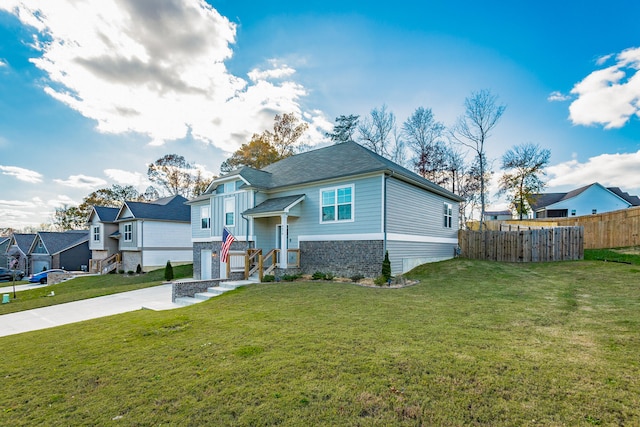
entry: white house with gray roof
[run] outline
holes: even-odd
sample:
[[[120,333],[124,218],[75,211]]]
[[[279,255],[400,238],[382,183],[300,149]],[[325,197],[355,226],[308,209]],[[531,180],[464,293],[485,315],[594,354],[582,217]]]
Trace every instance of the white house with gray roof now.
[[[614,211],[629,208],[635,206],[640,206],[640,198],[631,195],[623,191],[618,187],[606,187],[596,182],[565,193],[544,193],[533,195],[531,207],[536,218],[567,217],[589,215]]]
[[[286,256],[278,257],[279,273],[289,270],[299,255],[299,271],[310,273],[317,271],[348,277],[360,274],[370,278],[380,275],[385,252],[389,253],[393,274],[403,273],[422,263],[452,258],[457,244],[459,197],[443,188],[353,142],[346,142],[292,156],[257,170],[246,166],[214,180],[204,194],[188,202],[191,208],[191,238],[193,245],[194,276],[200,279],[226,277],[226,266],[219,258],[223,231],[225,227],[237,238],[231,247],[232,251],[261,250],[264,255],[275,249]]]
[[[117,230],[108,236],[119,240],[118,247],[122,256],[122,270],[127,271],[136,271],[138,264],[143,271],[148,271],[164,267],[169,260],[174,265],[191,263],[193,254],[191,241],[190,208],[184,203],[188,200],[180,195],[176,195],[149,202],[140,202],[126,201],[118,211],[113,222],[117,224]]]

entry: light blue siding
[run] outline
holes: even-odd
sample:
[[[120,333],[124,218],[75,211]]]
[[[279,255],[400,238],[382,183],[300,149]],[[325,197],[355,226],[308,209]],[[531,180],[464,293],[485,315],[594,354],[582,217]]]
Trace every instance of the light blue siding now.
[[[211,229],[201,229],[201,207],[204,206],[210,205],[210,198],[209,200],[203,201],[196,204],[191,205],[191,232],[192,238],[206,238],[211,236]]]
[[[347,180],[337,183],[326,183],[269,194],[270,198],[281,197],[298,194],[305,194],[305,200],[301,202],[296,210],[299,215],[295,222],[290,222],[290,238],[292,234],[296,237],[301,234],[306,235],[324,235],[347,234],[382,233],[382,210],[381,206],[382,200],[381,192],[382,174],[376,176]],[[347,185],[354,185],[354,196],[353,221],[326,223],[321,223],[321,208],[320,193],[322,189],[337,187]]]
[[[394,178],[389,178],[387,182],[387,233],[407,234],[445,238],[457,238],[458,224],[458,203],[437,195],[407,184]],[[444,225],[444,202],[452,203],[452,227],[447,229]]]
[[[234,198],[235,214],[235,225],[227,227],[232,234],[237,237],[242,237],[246,236],[248,229],[248,222],[242,218],[241,213],[248,209],[253,207],[253,191],[239,191],[229,194],[213,195],[211,201],[211,236],[221,236],[225,225],[225,216],[224,207],[225,199],[230,198]]]

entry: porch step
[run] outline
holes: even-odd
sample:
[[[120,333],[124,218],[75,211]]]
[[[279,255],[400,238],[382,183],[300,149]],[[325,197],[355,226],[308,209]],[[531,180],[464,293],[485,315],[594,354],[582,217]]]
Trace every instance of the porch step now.
[[[176,298],[175,303],[186,306],[205,301],[213,297],[218,296],[228,291],[236,289],[249,284],[260,283],[256,280],[251,278],[248,280],[230,281],[222,282],[218,287],[209,287],[206,292],[200,292],[195,294],[194,297],[184,297]]]

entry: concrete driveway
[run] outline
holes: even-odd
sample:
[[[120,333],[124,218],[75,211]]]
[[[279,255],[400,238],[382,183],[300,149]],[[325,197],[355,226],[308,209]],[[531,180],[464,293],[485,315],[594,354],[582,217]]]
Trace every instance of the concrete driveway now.
[[[164,310],[182,307],[182,306],[171,302],[172,284],[166,284],[148,288],[78,301],[8,314],[0,315],[0,337],[36,330],[44,329],[71,323],[143,309]]]

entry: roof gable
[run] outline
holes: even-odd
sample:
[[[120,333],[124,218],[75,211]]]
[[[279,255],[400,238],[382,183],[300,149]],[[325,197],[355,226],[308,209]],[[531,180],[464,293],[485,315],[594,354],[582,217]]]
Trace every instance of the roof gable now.
[[[179,195],[169,197],[150,202],[139,202],[127,201],[120,210],[115,220],[123,220],[131,218],[136,219],[147,219],[173,221],[190,222],[190,207],[186,205],[187,199]]]
[[[93,216],[96,216],[100,222],[114,222],[121,208],[98,206],[93,206],[92,212],[89,218],[89,222],[91,222]]]
[[[36,237],[36,234],[15,234],[12,236],[13,244],[17,246],[24,254],[27,254],[32,244]]]
[[[70,230],[65,232],[39,232],[31,245],[29,252],[32,252],[36,246],[38,241],[42,241],[43,244],[48,254],[53,255],[82,243],[89,241],[89,232],[86,230]]]

